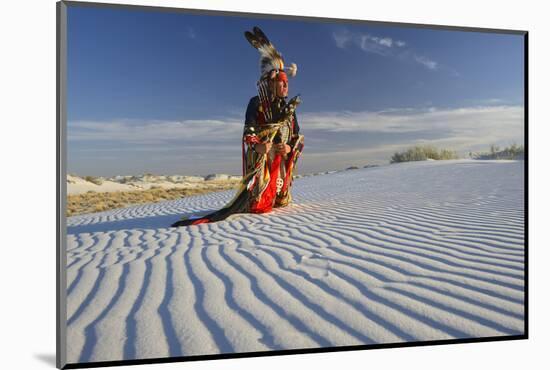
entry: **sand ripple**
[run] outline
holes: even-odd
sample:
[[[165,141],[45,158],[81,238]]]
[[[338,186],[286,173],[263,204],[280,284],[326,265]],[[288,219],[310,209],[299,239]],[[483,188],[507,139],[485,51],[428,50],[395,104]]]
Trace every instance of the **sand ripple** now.
[[[176,229],[167,227],[183,214],[201,214],[220,208],[233,196],[230,191],[69,218],[67,239],[68,355],[69,363],[352,345],[511,335],[524,333],[524,222],[523,161],[449,161],[402,164],[342,172],[296,180],[293,193],[295,201],[291,206],[266,215],[236,215],[223,222]]]

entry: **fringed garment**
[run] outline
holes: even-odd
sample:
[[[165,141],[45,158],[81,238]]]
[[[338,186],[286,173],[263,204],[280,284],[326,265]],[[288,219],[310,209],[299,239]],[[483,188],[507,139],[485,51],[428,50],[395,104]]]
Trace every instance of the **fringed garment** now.
[[[215,212],[199,218],[192,217],[180,220],[172,225],[174,227],[199,224],[219,221],[238,213],[263,213],[271,211],[275,207],[283,207],[289,204],[292,200],[290,191],[295,165],[303,149],[304,136],[299,134],[299,128],[295,112],[296,107],[300,102],[298,97],[292,98],[288,104],[284,98],[278,98],[273,101],[270,106],[261,103],[257,95],[250,100],[247,110],[242,142],[243,162],[243,177],[235,196],[226,206]],[[272,149],[269,153],[261,154],[254,151],[254,144],[269,142],[274,144],[283,143],[290,145],[291,151],[285,155],[276,154]]]

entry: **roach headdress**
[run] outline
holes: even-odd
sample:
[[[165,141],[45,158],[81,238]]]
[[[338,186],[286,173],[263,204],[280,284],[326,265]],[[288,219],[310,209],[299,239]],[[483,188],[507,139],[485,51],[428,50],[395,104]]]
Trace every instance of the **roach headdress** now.
[[[276,95],[274,85],[275,81],[287,79],[287,76],[294,77],[297,71],[297,67],[295,63],[291,63],[290,67],[285,67],[283,58],[260,28],[256,26],[253,28],[253,32],[245,31],[245,36],[252,46],[258,50],[260,54],[260,78],[257,83],[258,94],[261,104],[264,108],[264,114],[269,123],[273,118],[270,106]]]
[[[297,67],[295,63],[291,63],[290,67],[284,67],[284,60],[281,54],[276,49],[259,27],[254,27],[252,32],[246,31],[245,36],[252,46],[258,50],[260,54],[260,74],[261,72],[260,80],[267,79],[274,79],[278,74],[280,72],[286,71],[289,77],[294,77],[297,71]]]

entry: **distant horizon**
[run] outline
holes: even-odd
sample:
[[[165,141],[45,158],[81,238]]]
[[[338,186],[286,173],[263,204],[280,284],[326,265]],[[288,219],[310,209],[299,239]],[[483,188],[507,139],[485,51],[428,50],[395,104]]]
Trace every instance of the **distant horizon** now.
[[[195,173],[157,173],[153,172],[131,173],[118,173],[106,175],[96,174],[81,174],[68,171],[67,176],[75,176],[80,178],[84,178],[88,176],[106,178],[110,178],[118,176],[125,177],[135,177],[151,175],[152,176],[173,176],[196,177],[205,177],[213,175],[243,176],[239,173],[218,172],[200,173],[201,174]],[[313,171],[303,172],[305,171],[298,172],[295,174],[300,176],[337,171],[343,171],[355,167],[358,169],[365,168],[392,165],[391,161],[389,160],[385,162],[358,164],[352,164],[346,167],[342,168],[321,169]],[[458,154],[458,158],[449,160],[489,160],[487,159],[479,159],[471,158],[468,156]],[[473,154],[484,154],[489,153],[490,145],[488,150],[484,151],[470,152]],[[505,147],[507,147],[514,144],[519,145],[525,145],[521,144],[513,143]],[[503,147],[499,147],[499,149],[506,149]],[[441,159],[445,161],[450,159]],[[417,161],[408,161],[412,163]],[[522,159],[513,159],[516,160],[524,160]],[[446,149],[444,148],[436,148],[439,149]]]
[[[304,153],[297,166],[297,174],[337,170],[349,167],[388,163],[393,153],[417,145],[428,145],[457,151],[459,155],[489,150],[490,145],[524,144],[524,44],[523,35],[408,28],[391,25],[333,23],[231,16],[216,16],[152,11],[139,8],[123,9],[83,7],[71,4],[68,8],[68,73],[67,172],[87,176],[106,176],[151,173],[197,176],[220,173],[237,175],[241,173],[241,138],[245,111],[249,98],[257,94],[255,84],[259,76],[259,53],[248,44],[243,35],[244,31],[259,25],[284,57],[286,63],[297,62],[299,72],[290,82],[289,98],[300,92],[303,102],[297,109],[298,122],[305,137]]]

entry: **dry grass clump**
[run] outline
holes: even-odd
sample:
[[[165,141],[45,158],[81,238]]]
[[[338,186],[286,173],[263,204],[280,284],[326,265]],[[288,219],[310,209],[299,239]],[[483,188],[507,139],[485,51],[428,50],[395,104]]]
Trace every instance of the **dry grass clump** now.
[[[132,205],[151,203],[168,200],[172,200],[187,196],[203,194],[218,191],[233,189],[237,188],[239,181],[221,181],[217,183],[213,182],[202,188],[174,188],[166,189],[156,187],[146,190],[108,192],[101,193],[90,191],[83,194],[68,195],[66,215],[71,216],[88,213],[100,212],[118,208],[123,208]]]

